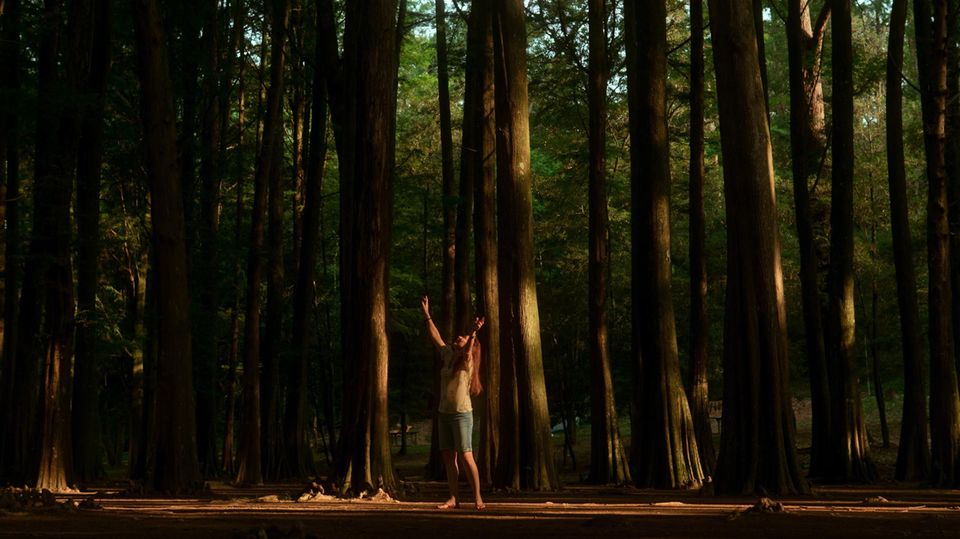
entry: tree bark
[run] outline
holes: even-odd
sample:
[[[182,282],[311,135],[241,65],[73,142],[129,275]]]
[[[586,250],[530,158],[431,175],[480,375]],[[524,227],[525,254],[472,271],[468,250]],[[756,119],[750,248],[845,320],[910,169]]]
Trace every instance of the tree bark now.
[[[930,412],[932,471],[932,480],[937,485],[951,487],[960,484],[960,401],[953,351],[949,238],[947,182],[944,145],[947,87],[947,0],[914,0],[914,21],[932,21],[928,24],[919,22],[915,23],[918,68],[921,91],[921,102],[928,188],[927,211],[927,245],[930,365]]]
[[[77,167],[77,199],[76,206],[78,246],[77,261],[77,305],[80,320],[76,334],[75,376],[73,402],[73,456],[77,480],[85,483],[98,478],[103,474],[99,413],[99,390],[97,348],[99,340],[95,315],[99,273],[100,236],[100,182],[103,151],[104,106],[107,78],[111,60],[111,6],[109,1],[99,0],[93,3],[92,44],[89,80],[83,90],[84,102],[90,103],[83,108]]]
[[[830,265],[828,274],[829,306],[829,336],[830,376],[832,405],[831,416],[831,459],[827,476],[839,480],[869,481],[875,478],[876,471],[871,458],[863,416],[858,374],[855,364],[856,359],[853,251],[854,246],[853,201],[854,157],[854,126],[851,4],[849,0],[833,2],[832,40],[833,98],[832,168]]]
[[[590,482],[602,484],[608,483],[621,484],[631,481],[628,460],[621,441],[613,388],[608,338],[607,309],[609,261],[608,248],[608,220],[606,163],[607,98],[606,94],[609,71],[606,24],[607,8],[605,0],[591,0],[588,4],[589,46],[588,98],[589,106],[589,269],[588,299],[590,328],[591,416],[591,441]]]
[[[532,198],[532,178],[530,154],[526,48],[527,40],[523,2],[519,0],[496,0],[493,11],[495,77],[498,228],[499,235],[498,256],[499,265],[501,342],[501,440],[496,484],[503,488],[525,488],[537,490],[555,490],[559,485],[554,461],[544,375],[534,261]]]
[[[22,254],[20,224],[20,166],[19,119],[16,113],[4,112],[0,117],[0,136],[5,139],[0,156],[0,169],[5,171],[4,184],[5,198],[4,291],[4,329],[0,399],[0,431],[3,435],[0,441],[0,478],[11,479],[18,473],[15,459],[17,434],[17,418],[22,412],[23,408],[13,406],[17,392],[17,383],[22,373],[18,371],[17,346],[19,327],[19,294],[22,277]],[[12,111],[19,110],[20,94],[20,29],[21,9],[19,0],[7,0],[0,26],[0,86],[10,97],[7,104]]]
[[[397,74],[396,12],[391,2],[354,0],[346,3],[343,74],[343,151],[340,156],[341,174],[341,303],[343,331],[344,381],[344,399],[341,436],[337,445],[336,474],[343,493],[350,491],[357,493],[379,487],[393,493],[398,486],[391,459],[387,397],[389,342],[387,330],[388,310],[388,264],[392,215],[392,181],[394,161],[395,105]],[[377,43],[366,38],[373,35],[380,36]]]
[[[197,376],[197,431],[198,453],[201,471],[206,478],[218,473],[217,454],[217,401],[218,341],[220,337],[218,279],[221,167],[221,88],[218,1],[206,0],[197,7],[204,26],[200,43],[203,79],[201,91],[200,164],[200,197],[199,244],[194,265],[197,284],[198,319],[195,325],[195,372]]]
[[[191,336],[189,310],[190,300],[187,278],[187,255],[184,228],[183,199],[177,162],[175,120],[173,101],[162,19],[156,0],[132,0],[139,65],[145,155],[151,195],[152,238],[156,263],[155,280],[158,311],[157,395],[162,396],[156,400],[156,433],[152,436],[155,452],[148,468],[148,484],[157,490],[174,493],[196,490],[201,484],[195,437],[195,414],[192,372]]]
[[[814,117],[817,113],[823,115],[822,96],[819,82],[810,84],[810,71],[807,67],[808,44],[810,29],[809,11],[806,0],[790,0],[787,29],[789,56],[791,157],[795,216],[800,254],[800,274],[806,358],[810,386],[812,418],[810,477],[826,476],[830,455],[830,394],[818,282],[818,257],[816,248],[808,178],[813,171],[812,166],[822,144],[822,120]]]
[[[709,362],[707,343],[709,333],[709,321],[707,312],[708,280],[706,269],[705,242],[706,238],[704,198],[705,169],[704,164],[704,71],[703,0],[691,0],[690,7],[691,40],[690,111],[689,214],[691,325],[690,364],[688,388],[690,405],[701,465],[705,475],[713,474],[716,462],[709,408],[708,372]]]
[[[264,226],[270,178],[275,173],[276,161],[280,156],[281,132],[285,36],[290,14],[289,2],[285,0],[274,0],[270,5],[272,19],[270,77],[263,131],[256,165],[254,202],[251,217],[247,279],[247,305],[245,317],[243,403],[237,484],[262,484],[261,385],[258,371],[261,358],[260,341],[260,285],[263,268],[263,254]],[[270,376],[265,365],[264,376]]]
[[[926,397],[922,379],[922,366],[923,356],[917,292],[917,281],[912,256],[913,250],[910,229],[903,138],[903,95],[901,79],[905,30],[908,0],[894,0],[891,12],[886,80],[886,138],[891,224],[903,358],[904,390],[902,417],[895,478],[901,481],[917,481],[926,479],[930,472],[930,454],[926,410]]]
[[[285,419],[285,437],[286,459],[290,474],[296,477],[305,477],[314,471],[312,454],[307,442],[307,434],[309,414],[308,399],[309,334],[316,295],[314,280],[318,255],[321,215],[323,175],[326,156],[327,116],[325,71],[322,65],[315,63],[314,68],[313,90],[309,151],[307,160],[303,217],[303,231],[297,277],[294,294],[293,337],[294,366],[291,372],[296,376],[290,382]],[[316,58],[322,54],[321,43],[317,40]]]
[[[631,141],[631,232],[633,247],[632,273],[635,375],[641,380],[635,408],[643,413],[633,437],[631,460],[634,481],[639,485],[660,488],[679,488],[699,485],[704,476],[700,462],[693,422],[681,379],[671,287],[669,210],[670,186],[669,153],[666,110],[666,4],[660,0],[639,4],[631,0],[625,3],[626,38]]]
[[[765,99],[756,50],[750,0],[711,0],[709,4],[717,84],[727,217],[727,282],[724,330],[724,404],[722,437],[715,478],[717,494],[802,493],[809,490],[797,463],[794,427],[788,378],[786,324],[770,137],[763,103]]]
[[[472,176],[474,209],[473,220],[477,313],[486,317],[485,329],[480,336],[484,356],[481,366],[481,379],[484,389],[480,396],[480,442],[476,457],[483,484],[493,484],[500,443],[500,307],[497,265],[497,233],[495,195],[496,170],[494,140],[495,125],[494,110],[493,53],[491,5],[489,0],[475,0],[471,6],[467,31],[467,57],[461,163],[463,174]]]
[[[60,29],[65,8],[58,0],[45,2],[43,14],[49,25],[41,50],[41,70],[49,70],[39,76],[48,83],[41,88],[39,108],[49,110],[53,123],[45,126],[38,122],[38,156],[36,168],[34,228],[32,242],[37,244],[37,253],[48,258],[42,277],[44,297],[41,337],[43,368],[41,391],[41,412],[39,470],[36,484],[38,489],[48,489],[55,492],[69,490],[73,480],[70,399],[75,321],[75,304],[71,247],[71,204],[82,112],[77,102],[62,103],[58,95],[79,93],[86,86],[90,71],[94,7],[92,1],[74,2],[70,5],[65,31]],[[44,143],[51,159],[40,165],[39,140],[48,136]],[[58,73],[57,62],[61,53],[65,72]]]
[[[435,4],[436,10],[436,46],[437,54],[441,155],[442,201],[444,236],[442,266],[441,330],[444,339],[452,340],[457,330],[455,317],[456,301],[454,276],[456,261],[457,190],[454,181],[454,170],[452,146],[452,137],[446,44],[445,1],[437,0]]]

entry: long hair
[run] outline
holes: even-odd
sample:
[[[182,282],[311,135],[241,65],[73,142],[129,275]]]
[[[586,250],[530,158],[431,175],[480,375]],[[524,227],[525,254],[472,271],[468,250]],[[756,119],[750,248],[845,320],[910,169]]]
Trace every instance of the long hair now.
[[[472,363],[472,373],[470,387],[470,394],[476,396],[480,394],[483,389],[480,377],[481,359],[482,355],[481,350],[481,345],[476,336],[471,336],[465,346],[463,351],[458,351],[453,367],[453,371],[464,370],[467,368],[466,362],[469,356]]]

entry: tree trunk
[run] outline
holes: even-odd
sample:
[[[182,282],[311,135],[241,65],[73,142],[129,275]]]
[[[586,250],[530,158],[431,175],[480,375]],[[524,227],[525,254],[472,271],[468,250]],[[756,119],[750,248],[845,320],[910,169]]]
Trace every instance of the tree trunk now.
[[[910,229],[903,138],[903,95],[901,79],[906,16],[908,0],[894,0],[891,13],[886,80],[886,139],[892,237],[897,286],[897,294],[903,355],[904,391],[902,418],[895,476],[899,481],[919,481],[929,477],[930,465],[925,393],[922,380],[922,366],[923,356],[917,292],[917,282],[912,256],[913,250]]]
[[[397,70],[396,13],[391,2],[356,1],[346,3],[343,74],[343,151],[341,155],[341,294],[343,354],[344,360],[344,401],[340,441],[337,445],[336,474],[343,493],[350,491],[357,493],[379,487],[393,493],[398,486],[391,458],[387,396],[389,342],[387,330],[388,309],[388,264],[392,215],[392,184],[394,156],[396,76]],[[378,43],[366,38],[373,35],[379,36]]]
[[[156,412],[155,455],[148,468],[148,483],[157,490],[174,493],[199,489],[201,480],[195,442],[195,413],[192,375],[191,335],[189,315],[190,298],[187,280],[187,258],[180,177],[177,165],[175,118],[162,18],[155,0],[132,0],[140,71],[141,101],[147,173],[151,189],[152,242],[156,255],[156,297],[164,299],[158,302],[158,367],[157,390]]]
[[[314,472],[312,453],[307,442],[307,433],[309,416],[307,383],[310,352],[308,330],[311,326],[316,293],[314,281],[321,221],[322,185],[326,153],[327,119],[325,75],[323,66],[318,63],[314,65],[313,93],[309,150],[307,161],[303,217],[303,231],[293,308],[293,343],[294,365],[291,372],[294,376],[290,381],[285,420],[285,444],[287,465],[292,476],[302,478]],[[316,58],[322,54],[320,40],[317,40]]]
[[[242,267],[241,256],[235,258],[233,281],[234,294],[231,312],[230,346],[228,354],[228,368],[225,391],[226,404],[222,458],[224,475],[235,476],[235,441],[237,377],[236,371],[240,350],[240,321],[242,278]],[[236,169],[234,240],[234,252],[239,254],[243,245],[243,179],[247,173],[242,157],[238,156],[236,160]],[[237,90],[237,148],[243,148],[245,140],[245,87],[244,82],[245,62],[239,62]],[[242,0],[234,0],[233,9],[233,24],[230,50],[236,50],[245,26],[243,4]],[[232,84],[232,63],[227,63],[224,87],[229,88]]]
[[[269,179],[268,212],[267,295],[264,330],[262,360],[262,394],[261,411],[263,466],[265,476],[269,479],[276,479],[282,450],[279,430],[280,424],[280,406],[282,397],[280,383],[282,326],[283,322],[284,284],[283,248],[284,244],[283,215],[285,201],[281,180],[282,142],[278,140],[274,147],[274,152]]]
[[[947,0],[914,0],[914,21],[933,21],[916,24],[917,61],[921,88],[921,98],[928,192],[927,209],[927,243],[930,367],[930,411],[932,470],[933,483],[945,487],[952,487],[960,483],[960,402],[953,351],[948,213],[947,206],[948,199],[944,149],[947,84]]]
[[[269,5],[272,13],[270,78],[263,129],[257,161],[255,177],[255,190],[251,221],[247,278],[247,303],[244,334],[245,338],[242,423],[237,483],[249,485],[261,484],[263,478],[261,470],[261,410],[259,364],[261,358],[260,341],[260,286],[263,269],[264,222],[267,203],[268,182],[275,172],[276,162],[280,155],[283,84],[283,74],[285,59],[283,51],[290,13],[289,2],[285,0],[275,0]],[[269,377],[270,373],[265,365],[263,377]]]
[[[200,44],[203,68],[203,84],[201,88],[200,193],[199,246],[194,264],[197,283],[198,319],[195,325],[195,372],[197,376],[197,439],[199,460],[202,474],[207,477],[217,474],[217,401],[218,341],[220,335],[218,285],[218,278],[221,165],[221,100],[219,52],[219,26],[218,1],[206,0],[197,8],[203,24],[203,36]]]
[[[0,151],[0,170],[5,170],[5,247],[4,258],[4,332],[0,381],[0,430],[3,434],[0,444],[0,478],[12,479],[19,471],[14,457],[17,437],[17,417],[24,412],[22,406],[13,406],[17,392],[17,382],[23,374],[17,370],[17,344],[19,328],[19,293],[22,274],[22,254],[20,226],[20,167],[19,120],[15,113],[5,112],[0,115],[0,137],[5,137],[4,149]],[[7,0],[3,16],[0,20],[0,81],[0,88],[10,96],[7,102],[10,111],[19,110],[20,94],[20,27],[21,9],[19,0]]]
[[[103,148],[104,107],[107,77],[111,60],[111,6],[109,1],[100,0],[94,3],[94,22],[90,31],[93,38],[90,78],[83,91],[88,105],[84,106],[77,166],[77,229],[78,243],[77,266],[77,305],[80,320],[76,334],[75,379],[73,401],[73,419],[74,463],[77,480],[86,483],[103,475],[99,414],[99,370],[97,364],[97,345],[99,341],[95,312],[99,273],[100,236],[100,182]]]
[[[639,485],[660,488],[679,488],[699,485],[704,476],[700,462],[692,418],[681,379],[671,287],[669,208],[670,177],[666,111],[666,5],[662,0],[646,3],[642,14],[635,0],[625,3],[626,39],[631,140],[631,178],[633,262],[632,266],[635,375],[640,377],[641,394],[634,396],[636,409],[644,411],[637,430],[633,432],[631,463],[634,481]]]
[[[805,0],[790,0],[787,29],[789,54],[791,155],[795,217],[800,254],[800,274],[806,357],[810,386],[812,418],[810,477],[826,476],[830,455],[830,395],[818,282],[818,258],[814,238],[813,218],[811,214],[811,199],[808,180],[822,144],[822,119],[811,118],[818,111],[822,115],[822,93],[819,82],[810,85],[807,64],[807,45],[810,26],[808,5]],[[813,105],[819,100],[820,106]]]
[[[441,330],[444,339],[453,340],[456,331],[461,331],[455,325],[455,282],[454,278],[456,251],[457,193],[454,181],[454,169],[452,147],[452,137],[446,44],[445,1],[437,0],[435,4],[436,8],[436,24],[437,30],[436,39],[438,79],[442,179],[442,201],[444,234],[442,270]]]
[[[496,0],[493,11],[495,78],[498,227],[499,237],[499,283],[501,287],[500,319],[502,360],[501,437],[497,485],[504,488],[525,488],[537,490],[552,490],[559,487],[554,461],[544,375],[534,261],[532,201],[532,177],[530,156],[525,17],[522,0]]]
[[[850,0],[841,0],[833,4],[832,44],[833,90],[832,179],[830,233],[830,265],[828,275],[829,302],[830,376],[832,404],[831,423],[831,460],[827,475],[838,480],[869,481],[875,478],[876,472],[870,454],[863,416],[856,359],[853,253],[854,243],[853,232],[854,128],[851,5]]]
[[[732,495],[765,493],[778,494],[803,493],[809,490],[797,463],[793,416],[788,378],[786,324],[770,137],[763,103],[765,99],[756,51],[750,0],[712,0],[709,4],[716,70],[727,217],[727,282],[724,333],[724,405],[722,437],[715,478],[717,494]]]
[[[471,6],[467,32],[467,69],[464,111],[462,165],[464,173],[472,175],[474,209],[473,219],[477,313],[486,317],[485,329],[480,336],[484,356],[481,366],[481,379],[484,389],[480,397],[480,441],[476,459],[483,484],[492,484],[499,451],[500,433],[500,336],[495,193],[495,179],[493,54],[491,6],[489,0],[475,0]]]
[[[36,242],[38,253],[48,258],[43,275],[44,298],[42,323],[43,371],[41,394],[40,460],[36,488],[57,491],[69,490],[72,480],[72,448],[70,404],[75,317],[74,290],[71,250],[71,203],[82,114],[80,107],[76,102],[63,103],[58,96],[78,94],[88,83],[94,27],[94,7],[92,1],[72,2],[68,12],[69,19],[61,46],[61,24],[64,8],[60,2],[52,0],[45,3],[43,14],[50,26],[41,47],[41,70],[50,70],[39,75],[48,85],[41,84],[40,108],[49,110],[54,123],[44,126],[38,122],[38,154],[35,184],[35,220],[32,242]],[[48,137],[44,142],[51,158],[47,163],[40,164],[39,139]],[[56,73],[61,47],[65,71],[63,75]]]
[[[951,312],[960,312],[960,236],[960,161],[960,97],[960,28],[958,28],[958,15],[960,15],[960,3],[951,0],[947,7],[947,99],[945,125],[945,163],[947,179],[948,218],[950,234],[951,292]],[[952,335],[960,335],[960,316],[952,316]],[[953,352],[956,365],[955,369],[960,369],[960,347],[954,346]]]
[[[709,322],[707,313],[708,281],[706,273],[704,187],[705,172],[704,161],[704,76],[703,4],[702,0],[691,0],[690,9],[691,40],[690,151],[689,176],[690,263],[691,325],[690,361],[688,389],[690,405],[701,465],[705,475],[712,474],[716,461],[709,409],[708,372],[709,360],[707,344],[709,333]]]
[[[614,396],[609,348],[606,300],[608,295],[607,277],[609,272],[608,239],[609,224],[607,202],[606,155],[607,103],[606,91],[609,75],[606,26],[607,12],[605,0],[591,0],[588,4],[589,32],[589,65],[588,82],[590,165],[589,172],[589,297],[591,384],[591,441],[590,482],[602,484],[610,483],[619,484],[630,482],[629,464],[620,438],[618,419]]]

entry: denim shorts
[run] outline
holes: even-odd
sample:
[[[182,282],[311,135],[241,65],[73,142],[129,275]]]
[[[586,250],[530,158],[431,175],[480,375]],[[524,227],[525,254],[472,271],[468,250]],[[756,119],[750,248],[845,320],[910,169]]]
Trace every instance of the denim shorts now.
[[[472,451],[473,411],[468,412],[448,413],[439,413],[438,423],[439,447],[440,451],[447,450],[453,450],[463,453]]]

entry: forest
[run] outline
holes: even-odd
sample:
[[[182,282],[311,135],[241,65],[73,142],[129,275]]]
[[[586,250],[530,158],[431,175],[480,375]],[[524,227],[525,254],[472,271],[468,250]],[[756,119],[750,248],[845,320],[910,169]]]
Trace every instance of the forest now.
[[[340,498],[411,496],[411,483],[444,480],[437,435],[440,357],[430,345],[420,305],[428,295],[439,332],[449,343],[481,316],[482,392],[474,401],[474,451],[485,493],[552,493],[577,484],[687,491],[724,496],[806,496],[822,485],[902,484],[921,489],[960,489],[960,198],[960,2],[953,0],[399,0],[0,0],[0,486],[67,494],[119,484],[138,493],[193,497],[215,482],[252,489],[283,482],[314,485]]]

